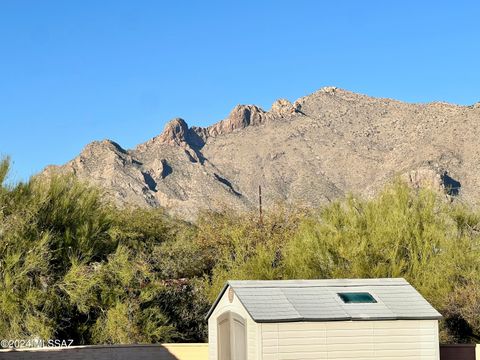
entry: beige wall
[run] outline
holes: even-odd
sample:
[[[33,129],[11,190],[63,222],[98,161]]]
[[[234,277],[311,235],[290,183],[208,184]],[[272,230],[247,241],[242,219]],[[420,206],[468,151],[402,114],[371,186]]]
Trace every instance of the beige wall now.
[[[230,311],[234,312],[246,319],[247,335],[247,348],[248,360],[254,360],[259,359],[259,353],[260,349],[258,345],[260,341],[259,324],[255,323],[243,306],[236,295],[234,295],[232,304],[228,301],[228,289],[226,290],[208,321],[209,356],[209,360],[217,360],[217,317],[225,312]]]
[[[179,360],[208,360],[208,344],[202,344],[164,344],[164,346],[168,351],[172,355]]]
[[[391,360],[413,359],[420,360],[439,360],[438,321],[431,321],[372,321],[306,322],[271,324],[261,324],[262,351],[264,360],[311,359],[343,359],[370,360],[374,359]]]
[[[0,350],[0,359],[4,360],[69,360],[73,359],[80,360],[149,360],[207,360],[208,356],[208,344],[165,344],[161,345],[124,345],[102,346],[78,346],[67,348],[24,350],[10,351],[12,350]]]

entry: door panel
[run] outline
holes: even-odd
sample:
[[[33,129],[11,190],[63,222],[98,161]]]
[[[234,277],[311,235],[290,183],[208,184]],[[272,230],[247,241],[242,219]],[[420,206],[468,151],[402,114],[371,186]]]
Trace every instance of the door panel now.
[[[234,345],[234,356],[233,360],[246,360],[246,334],[245,327],[244,323],[234,319],[233,322]]]
[[[225,317],[227,318],[221,319],[219,318],[217,330],[218,344],[218,360],[232,360],[231,357],[230,333],[230,325],[229,316]]]

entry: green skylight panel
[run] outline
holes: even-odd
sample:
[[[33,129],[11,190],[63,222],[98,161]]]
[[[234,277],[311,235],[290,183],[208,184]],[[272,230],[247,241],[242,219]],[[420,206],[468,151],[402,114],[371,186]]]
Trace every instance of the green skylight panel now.
[[[377,302],[373,297],[372,295],[366,292],[351,292],[347,293],[338,293],[338,295],[342,300],[343,302],[348,304],[351,303],[377,303]]]

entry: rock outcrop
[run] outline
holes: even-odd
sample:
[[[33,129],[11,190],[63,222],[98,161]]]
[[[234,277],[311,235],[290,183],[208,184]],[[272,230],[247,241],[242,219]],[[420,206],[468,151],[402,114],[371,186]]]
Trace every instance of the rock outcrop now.
[[[187,142],[187,135],[189,131],[188,125],[183,119],[179,118],[175,118],[166,124],[165,128],[162,134],[158,138],[158,140],[166,144],[173,145],[186,146]]]
[[[242,129],[248,126],[252,126],[259,125],[265,122],[267,118],[266,112],[260,108],[254,105],[237,105],[231,112],[227,118],[212,126],[208,127],[207,131],[208,135],[213,137],[226,134],[236,130]]]

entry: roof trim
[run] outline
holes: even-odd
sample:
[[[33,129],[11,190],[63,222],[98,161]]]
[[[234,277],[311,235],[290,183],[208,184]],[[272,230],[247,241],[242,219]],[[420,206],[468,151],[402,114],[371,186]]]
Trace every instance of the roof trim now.
[[[229,282],[227,281],[220,292],[212,306],[210,308],[206,316],[205,315],[205,320],[207,320],[207,322],[209,318],[212,314],[214,310],[218,304],[229,285]]]
[[[278,319],[266,319],[254,320],[254,322],[259,323],[276,323],[299,322],[327,322],[350,321],[385,321],[408,320],[440,320],[443,318],[440,314],[439,316],[433,316],[429,317],[425,316],[421,317],[385,317],[367,318],[355,317],[333,318],[300,318]]]

